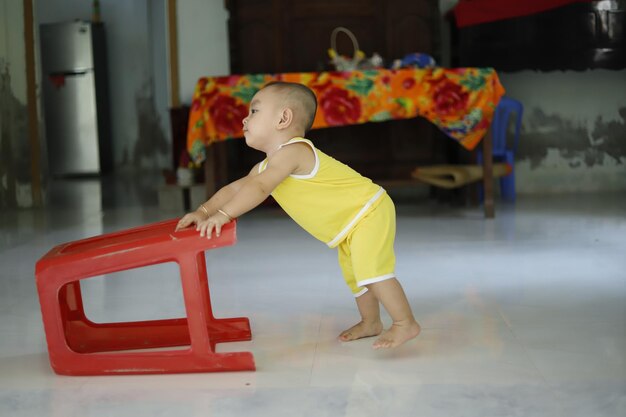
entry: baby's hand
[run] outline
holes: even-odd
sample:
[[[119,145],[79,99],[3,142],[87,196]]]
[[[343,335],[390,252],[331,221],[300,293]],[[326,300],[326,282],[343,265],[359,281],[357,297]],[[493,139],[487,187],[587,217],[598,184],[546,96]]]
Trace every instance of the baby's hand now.
[[[203,238],[206,234],[207,239],[211,239],[211,235],[214,228],[216,237],[219,237],[221,233],[221,229],[223,225],[231,221],[231,219],[219,213],[218,213],[198,223],[196,229],[200,231],[200,234]]]
[[[202,221],[206,219],[206,215],[204,215],[196,211],[187,214],[181,218],[176,227],[175,231],[178,231],[187,227],[193,224],[197,225]]]

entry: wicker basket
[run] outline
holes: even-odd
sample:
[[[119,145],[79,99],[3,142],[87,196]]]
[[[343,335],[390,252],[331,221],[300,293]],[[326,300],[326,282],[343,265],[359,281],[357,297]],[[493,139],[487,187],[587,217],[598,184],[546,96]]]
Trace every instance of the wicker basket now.
[[[344,27],[337,27],[332,31],[330,39],[331,47],[328,51],[331,60],[331,64],[339,71],[348,71],[357,69],[359,67],[359,63],[363,60],[364,56],[363,52],[359,50],[358,40],[354,34],[348,29]],[[339,33],[343,33],[349,37],[352,42],[354,51],[352,58],[349,58],[341,55],[337,52],[336,41]]]

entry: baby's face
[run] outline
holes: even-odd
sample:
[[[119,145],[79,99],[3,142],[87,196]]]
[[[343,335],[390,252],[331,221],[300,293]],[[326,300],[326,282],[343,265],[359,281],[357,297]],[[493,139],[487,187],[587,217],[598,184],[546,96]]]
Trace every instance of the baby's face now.
[[[265,142],[276,130],[276,126],[280,120],[280,103],[278,95],[272,88],[267,88],[261,90],[255,94],[250,104],[248,116],[243,119],[243,130],[247,145],[261,151]]]

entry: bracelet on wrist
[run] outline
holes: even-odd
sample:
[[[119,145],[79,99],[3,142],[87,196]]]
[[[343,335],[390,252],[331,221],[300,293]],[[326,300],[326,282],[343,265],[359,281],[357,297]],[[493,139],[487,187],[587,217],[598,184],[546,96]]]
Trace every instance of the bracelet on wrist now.
[[[218,209],[217,212],[218,212],[226,217],[227,217],[228,220],[231,221],[233,220],[233,216],[232,218],[228,213],[221,209]]]
[[[205,204],[201,204],[199,207],[199,209],[201,209],[209,218],[210,214],[204,205]]]

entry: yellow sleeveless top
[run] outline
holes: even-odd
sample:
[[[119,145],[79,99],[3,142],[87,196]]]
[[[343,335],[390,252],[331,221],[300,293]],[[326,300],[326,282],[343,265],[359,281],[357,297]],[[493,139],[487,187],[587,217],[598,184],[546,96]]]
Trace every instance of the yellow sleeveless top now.
[[[308,144],[314,152],[316,161],[315,166],[311,173],[307,175],[291,175],[278,185],[271,194],[278,203],[294,221],[316,238],[324,242],[332,248],[341,243],[362,217],[378,205],[385,190],[349,167],[315,148],[311,141],[300,137],[296,137],[285,143],[281,147],[300,142]],[[268,163],[266,158],[259,166],[259,172],[264,171]]]

